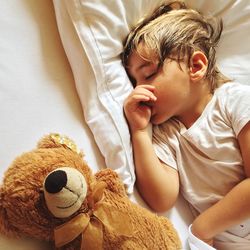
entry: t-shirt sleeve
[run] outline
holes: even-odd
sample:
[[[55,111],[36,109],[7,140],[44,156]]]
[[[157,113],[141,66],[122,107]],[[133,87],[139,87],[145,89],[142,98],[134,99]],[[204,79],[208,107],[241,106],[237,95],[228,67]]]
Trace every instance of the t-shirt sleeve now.
[[[228,89],[227,93],[225,93],[227,97],[226,96],[225,111],[227,116],[235,133],[235,134],[237,138],[239,134],[242,129],[250,120],[250,86],[241,84],[235,84],[233,87]]]
[[[153,138],[152,136],[153,142],[153,146],[157,156],[162,162],[171,167],[177,170],[178,170],[176,160],[176,154],[174,148],[176,143],[178,143],[178,142],[175,138],[174,134],[172,132],[172,136],[169,136],[169,128],[166,127],[168,126],[155,126],[153,129]]]

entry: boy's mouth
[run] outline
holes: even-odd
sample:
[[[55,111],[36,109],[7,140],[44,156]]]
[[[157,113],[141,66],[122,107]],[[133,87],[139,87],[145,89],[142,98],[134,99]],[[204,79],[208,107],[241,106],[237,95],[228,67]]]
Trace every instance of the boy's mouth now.
[[[151,111],[151,119],[154,114],[155,116],[154,102],[147,101],[149,102],[141,102],[141,106],[142,105],[149,107]]]
[[[149,107],[153,107],[153,102],[148,101],[146,102],[141,102],[141,104]]]

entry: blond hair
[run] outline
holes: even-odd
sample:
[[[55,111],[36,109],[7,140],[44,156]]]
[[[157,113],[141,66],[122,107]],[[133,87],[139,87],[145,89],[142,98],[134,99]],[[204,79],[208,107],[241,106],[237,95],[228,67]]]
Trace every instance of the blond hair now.
[[[124,51],[122,55],[122,60],[125,67],[127,66],[130,54],[135,51],[146,60],[152,61],[158,63],[160,67],[164,62],[166,58],[170,58],[179,62],[186,59],[189,67],[191,57],[195,51],[202,51],[208,59],[208,66],[205,78],[209,80],[211,92],[221,84],[229,81],[231,81],[220,72],[216,64],[216,50],[223,28],[223,24],[221,20],[217,20],[216,18],[203,16],[199,12],[192,9],[187,9],[183,3],[176,0],[174,3],[180,3],[179,8],[173,9],[169,3],[161,6],[149,17],[140,22],[130,33],[127,38],[124,47]],[[150,52],[145,55],[145,50],[141,50],[139,46],[140,44]]]

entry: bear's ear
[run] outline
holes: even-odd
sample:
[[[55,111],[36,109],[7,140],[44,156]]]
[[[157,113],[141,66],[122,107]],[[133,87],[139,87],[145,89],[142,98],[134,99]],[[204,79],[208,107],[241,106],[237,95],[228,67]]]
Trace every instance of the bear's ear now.
[[[74,141],[68,137],[57,133],[53,133],[43,137],[38,143],[37,147],[40,148],[66,148],[71,150],[79,154],[81,154]]]

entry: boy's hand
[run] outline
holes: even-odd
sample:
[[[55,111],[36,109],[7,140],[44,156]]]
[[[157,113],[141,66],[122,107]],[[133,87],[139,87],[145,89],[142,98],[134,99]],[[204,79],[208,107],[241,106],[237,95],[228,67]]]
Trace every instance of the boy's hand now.
[[[149,123],[151,116],[151,106],[156,100],[157,99],[153,92],[154,92],[154,86],[150,85],[138,85],[131,93],[126,99],[124,103],[124,110],[131,132],[137,131],[138,130],[142,130],[146,129]]]
[[[209,223],[206,223],[206,220],[203,220],[202,215],[202,214],[196,218],[193,223],[191,229],[193,235],[207,244],[211,246],[213,246],[213,239],[212,237],[208,237],[209,233],[208,232],[208,228],[205,226]]]
[[[202,237],[198,234],[196,233],[198,232],[194,232],[192,228],[192,234],[200,240],[211,246],[213,246],[213,238],[209,239],[204,238]]]

